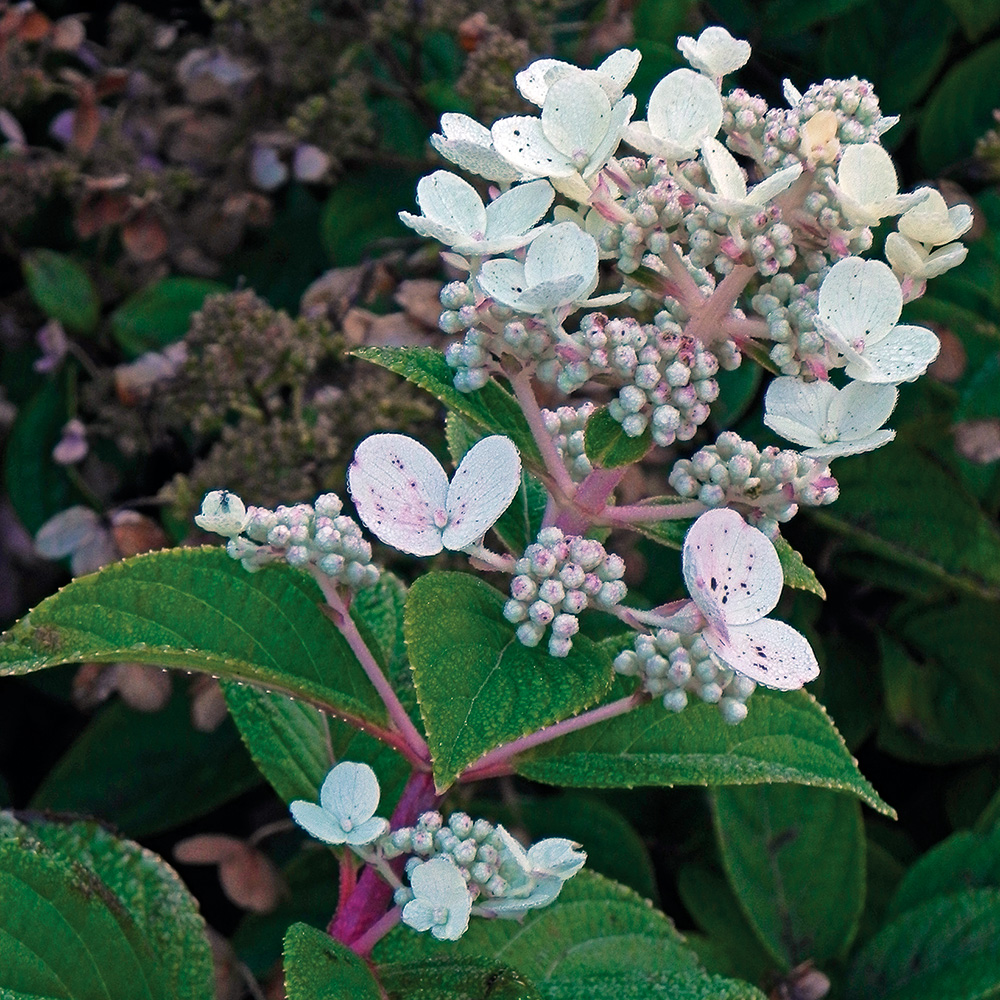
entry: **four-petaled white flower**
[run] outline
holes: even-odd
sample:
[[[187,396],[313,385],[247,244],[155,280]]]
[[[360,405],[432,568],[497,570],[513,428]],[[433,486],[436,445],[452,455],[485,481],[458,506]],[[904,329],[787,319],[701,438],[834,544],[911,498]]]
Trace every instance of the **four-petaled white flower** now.
[[[940,344],[936,336],[926,328],[908,325],[896,325],[902,310],[903,298],[899,283],[888,266],[880,261],[867,261],[853,257],[840,261],[831,268],[820,287],[816,328],[832,347],[846,359],[846,373],[850,378],[865,382],[894,384],[915,379],[921,375],[938,354]]]
[[[200,513],[194,517],[195,523],[204,530],[232,538],[242,533],[249,522],[249,517],[242,499],[234,493],[222,489],[207,493],[203,500]]]
[[[895,231],[887,236],[884,249],[886,258],[895,274],[922,282],[940,275],[962,263],[969,252],[966,246],[960,242],[954,242],[933,250],[928,249],[927,245],[907,237]]]
[[[779,377],[772,382],[766,394],[764,424],[788,440],[807,447],[803,455],[815,458],[829,458],[866,452],[885,445],[895,437],[895,431],[881,428],[896,405],[897,391],[893,385],[867,383],[855,381],[840,390],[825,380],[805,383],[794,377]]]
[[[477,912],[496,917],[520,919],[526,911],[549,905],[560,893],[564,882],[577,873],[586,861],[587,853],[577,850],[579,844],[563,838],[550,838],[534,844],[526,851],[514,837],[502,826],[498,825],[495,831],[502,843],[499,871],[508,886],[502,897],[485,899],[477,906]]]
[[[717,139],[709,137],[701,141],[702,155],[714,192],[702,191],[702,196],[712,209],[736,219],[759,213],[773,198],[787,190],[801,174],[803,165],[797,164],[778,170],[748,190],[744,172],[735,158]]]
[[[472,899],[465,881],[456,866],[443,858],[433,858],[416,866],[410,874],[410,886],[415,897],[403,906],[402,921],[417,931],[430,930],[433,936],[440,940],[458,940],[467,929],[472,907]]]
[[[900,217],[898,225],[899,232],[909,239],[932,246],[940,246],[956,240],[971,228],[973,221],[972,208],[966,204],[958,204],[949,208],[940,192],[934,189],[923,189],[926,193],[925,199],[908,210]]]
[[[598,247],[593,237],[583,231],[573,222],[564,222],[551,227],[530,244],[523,264],[508,258],[486,261],[478,277],[483,292],[497,302],[524,313],[538,314],[568,306],[594,306],[612,304],[626,298],[628,293],[619,293],[588,299],[598,282]]]
[[[682,570],[687,590],[706,623],[701,634],[713,654],[729,668],[763,685],[781,690],[797,689],[817,676],[820,668],[806,638],[786,623],[765,617],[776,606],[783,587],[783,572],[774,546],[762,532],[746,523],[738,513],[725,507],[703,513],[689,529],[683,545]]]
[[[469,116],[458,113],[445,113],[441,119],[441,132],[430,135],[430,143],[441,155],[463,169],[489,180],[508,183],[523,179],[525,175],[502,157],[494,147],[490,130]]]
[[[577,75],[595,82],[603,88],[611,104],[615,104],[623,97],[625,88],[631,80],[641,59],[641,54],[638,50],[620,49],[612,53],[595,70],[585,70],[557,59],[539,59],[517,74],[515,80],[518,89],[524,99],[540,107],[544,105],[548,93],[553,84],[564,78]]]
[[[910,194],[899,194],[896,171],[888,152],[877,142],[850,145],[844,150],[838,169],[837,183],[834,188],[844,214],[852,226],[876,226],[883,217],[897,215],[908,210],[926,198],[930,189],[924,188]]]
[[[321,787],[319,805],[302,800],[292,801],[290,811],[294,820],[312,836],[329,844],[358,847],[373,843],[388,830],[389,824],[385,819],[375,816],[380,797],[380,789],[377,777],[371,767],[364,763],[340,762],[328,773]]]
[[[695,156],[698,148],[706,138],[715,137],[721,127],[723,114],[722,101],[717,87],[705,76],[688,69],[679,69],[665,76],[652,91],[647,110],[647,120],[632,123],[625,132],[625,141],[641,152],[677,161]]]
[[[485,206],[477,191],[467,181],[447,171],[440,170],[420,179],[417,188],[417,201],[423,214],[419,216],[406,212],[398,213],[402,222],[422,235],[435,239],[462,254],[473,255],[504,253],[527,244],[543,231],[545,227],[532,228],[547,211],[554,197],[554,192],[546,180],[537,180],[514,187]]]
[[[697,40],[689,36],[678,37],[677,48],[690,64],[718,84],[724,76],[742,67],[750,59],[751,47],[748,42],[733,37],[725,28],[718,26],[709,26],[702,31]]]
[[[557,189],[579,201],[586,201],[592,191],[587,181],[603,168],[618,147],[625,129],[635,109],[635,99],[631,94],[612,105],[604,89],[598,82],[580,73],[556,80],[547,90],[540,117],[517,116],[500,119],[492,127],[493,144],[499,154],[525,175],[550,178]]]

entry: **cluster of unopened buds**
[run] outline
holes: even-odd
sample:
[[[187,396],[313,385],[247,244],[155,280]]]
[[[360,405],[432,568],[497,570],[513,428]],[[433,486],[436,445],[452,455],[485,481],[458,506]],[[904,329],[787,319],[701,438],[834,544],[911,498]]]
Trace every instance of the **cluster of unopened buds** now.
[[[518,919],[530,910],[546,906],[557,898],[565,881],[578,872],[587,859],[574,842],[556,837],[543,840],[526,849],[502,826],[455,811],[445,820],[439,811],[427,811],[418,816],[414,825],[390,830],[388,821],[375,815],[380,799],[379,782],[373,770],[364,763],[340,762],[329,773],[321,786],[319,804],[297,799],[290,807],[294,820],[312,836],[330,845],[347,847],[376,869],[394,889],[394,899],[403,922],[417,931],[428,931],[439,940],[457,940],[467,929],[471,915]],[[408,855],[404,869],[409,883],[403,885],[390,861]]]
[[[282,505],[274,510],[256,506],[246,507],[240,497],[229,491],[219,490],[206,494],[200,514],[194,518],[200,528],[228,537],[227,553],[252,572],[274,562],[284,561],[300,569],[311,568],[329,579],[354,589],[372,586],[377,582],[380,570],[371,562],[372,550],[356,521],[342,513],[342,500],[333,492],[319,496],[313,504]]]

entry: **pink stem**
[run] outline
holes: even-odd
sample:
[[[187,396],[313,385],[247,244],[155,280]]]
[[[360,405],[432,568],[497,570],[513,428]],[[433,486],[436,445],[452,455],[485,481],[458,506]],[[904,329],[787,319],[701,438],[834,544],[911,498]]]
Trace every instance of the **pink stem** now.
[[[675,247],[671,245],[662,256],[675,286],[674,296],[688,312],[694,314],[700,310],[706,301],[705,296],[687,269]]]
[[[510,762],[513,757],[527,750],[573,732],[626,713],[648,700],[649,696],[644,692],[638,691],[630,695],[580,714],[527,735],[495,749],[486,754],[460,776],[460,781],[471,781],[513,773]]]
[[[532,390],[530,373],[523,367],[518,373],[508,376],[511,386],[520,405],[541,455],[548,473],[565,499],[572,498],[576,488],[550,434],[545,427],[540,408]]]
[[[756,269],[749,265],[737,264],[718,285],[701,307],[695,310],[684,328],[684,333],[698,340],[704,344],[710,344],[725,336],[722,327],[723,322],[730,314],[739,296],[756,273]]]
[[[704,504],[696,500],[672,504],[639,504],[608,508],[599,520],[615,524],[630,524],[683,519],[696,517],[708,509]]]
[[[361,635],[334,583],[329,577],[317,571],[314,575],[329,606],[336,615],[336,624],[352,650],[385,705],[391,721],[403,737],[407,746],[422,764],[426,765],[430,759],[429,749],[423,737],[413,724]]]
[[[350,946],[351,950],[362,957],[367,957],[377,942],[399,923],[401,918],[402,907],[396,906],[389,910],[366,931],[352,942]]]
[[[338,904],[338,910],[328,928],[328,934],[336,940],[351,946],[385,916],[385,912],[392,900],[394,889],[370,866],[366,866],[349,898]],[[412,774],[392,815],[390,825],[392,829],[412,825],[420,814],[433,807],[437,800],[431,776],[425,772],[417,771]],[[391,863],[401,873],[403,858]]]

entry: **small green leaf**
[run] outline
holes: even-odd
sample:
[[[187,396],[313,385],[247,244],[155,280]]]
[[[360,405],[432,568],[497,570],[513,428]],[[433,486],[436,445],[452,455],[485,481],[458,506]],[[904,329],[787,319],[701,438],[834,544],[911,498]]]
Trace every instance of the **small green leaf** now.
[[[153,946],[167,972],[172,1000],[211,1000],[215,992],[211,949],[206,934],[205,922],[198,910],[198,905],[173,869],[154,853],[133,842],[115,836],[96,822],[59,823],[34,815],[25,823],[8,814],[0,814],[0,838],[13,837],[24,846],[37,843],[79,864],[85,865],[124,906],[145,937]]]
[[[428,573],[412,585],[406,609],[406,635],[415,684],[433,758],[437,787],[445,789],[462,770],[490,749],[580,711],[606,691],[612,679],[611,659],[595,644],[581,635],[574,637],[572,652],[565,658],[550,657],[543,647],[528,648],[516,640],[514,627],[503,616],[504,596],[471,575],[456,573]]]
[[[956,589],[991,599],[1000,598],[1000,533],[972,499],[955,482],[953,477],[915,448],[896,441],[875,455],[856,455],[839,470],[840,498],[832,510],[810,510],[810,517],[846,538],[851,545],[907,567],[927,573]]]
[[[690,971],[657,973],[623,972],[583,978],[573,977],[553,977],[542,986],[544,1000],[765,1000],[765,994],[747,983],[707,974],[700,969]]]
[[[20,521],[33,536],[50,517],[78,502],[78,494],[64,469],[51,458],[52,450],[61,438],[62,429],[69,417],[64,379],[58,378],[46,382],[20,411],[10,431],[4,462],[4,479],[8,495]]]
[[[146,836],[181,824],[206,813],[259,784],[259,779],[229,720],[209,734],[191,729],[189,698],[177,693],[165,709],[155,713],[139,713],[116,701],[101,709],[44,779],[31,801],[32,808],[68,811],[99,816],[133,836]]]
[[[602,407],[590,416],[585,429],[585,454],[596,465],[607,469],[630,465],[642,459],[652,446],[652,432],[648,425],[638,437],[629,437],[619,422],[615,421],[608,411],[607,407]]]
[[[927,902],[952,893],[959,887],[966,889],[990,888],[1000,890],[1000,827],[986,834],[980,834],[969,831],[956,832],[924,854],[904,875],[887,911],[887,917],[890,921]]]
[[[855,961],[848,977],[845,994],[849,1000],[985,1000],[1000,993],[1000,964],[997,960],[997,942],[1000,938],[1000,891],[994,887],[961,891],[932,899],[909,910],[882,930],[863,950]]]
[[[385,723],[385,708],[342,635],[322,612],[322,594],[313,579],[283,564],[249,574],[220,547],[160,551],[115,563],[94,574],[77,579],[39,605],[0,640],[0,675],[21,674],[64,663],[134,661],[207,672],[231,679],[253,683],[323,706],[339,715]]]
[[[724,724],[715,705],[695,704],[676,714],[667,712],[659,701],[553,741],[519,756],[514,762],[517,772],[536,781],[569,787],[631,787],[643,785],[730,785],[789,782],[850,792],[886,816],[895,816],[895,811],[882,800],[861,773],[825,710],[805,691],[778,693],[759,688],[749,703],[749,716],[736,727]]]
[[[780,534],[773,542],[782,568],[785,586],[813,593],[822,598],[826,598],[825,590],[812,569],[806,565],[800,553],[792,547]],[[635,530],[647,537],[667,547],[680,550],[682,548],[685,535],[695,519],[687,518],[653,522],[639,522],[634,525]],[[652,499],[650,503],[662,504],[671,503],[690,503],[687,499],[676,497],[658,497]]]
[[[28,290],[36,304],[46,316],[58,320],[71,333],[90,334],[96,328],[100,314],[100,302],[97,291],[87,271],[70,257],[47,249],[38,249],[25,254],[22,260],[22,268]]]
[[[458,413],[483,433],[505,435],[511,438],[520,452],[523,461],[538,468],[542,466],[541,457],[519,404],[513,396],[492,380],[481,389],[468,393],[459,392],[453,385],[454,372],[447,364],[441,352],[428,348],[361,348],[351,353],[400,375],[429,392],[450,410]]]
[[[383,1000],[377,983],[364,960],[349,949],[318,929],[299,923],[290,927],[285,937],[284,956],[285,986],[289,1000]]]
[[[44,847],[32,838],[14,837],[0,838],[0,951],[4,986],[12,991],[75,1000],[171,1000],[170,978],[153,945],[120,900],[114,896],[97,875],[76,861]]]
[[[952,67],[933,91],[921,117],[918,134],[918,146],[924,169],[932,176],[936,176],[949,166],[972,155],[975,142],[992,124],[991,111],[1000,105],[1000,39],[979,48]]]
[[[429,962],[402,962],[379,966],[378,978],[388,1000],[542,1000],[541,994],[522,976],[509,967],[494,961],[473,959],[453,960],[438,960]]]
[[[148,351],[159,350],[183,338],[188,330],[192,315],[201,308],[206,296],[227,292],[229,287],[219,282],[205,279],[185,277],[168,277],[147,285],[126,299],[110,316],[111,327],[114,337],[127,356],[134,358]]]
[[[778,784],[713,790],[716,835],[728,878],[743,911],[770,954],[786,970],[811,957],[819,966],[845,953],[856,932],[864,902],[865,876],[865,841],[859,801],[845,795],[821,789]]]

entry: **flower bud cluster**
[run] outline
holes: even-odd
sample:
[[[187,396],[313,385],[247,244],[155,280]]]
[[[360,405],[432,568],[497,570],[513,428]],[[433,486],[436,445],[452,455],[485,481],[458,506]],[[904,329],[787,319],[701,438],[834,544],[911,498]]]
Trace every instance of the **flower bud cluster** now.
[[[507,601],[503,612],[508,621],[518,624],[517,637],[524,646],[537,646],[546,633],[550,632],[548,650],[551,656],[566,657],[572,648],[572,638],[579,630],[578,614],[589,607],[607,610],[619,604],[626,597],[627,589],[622,579],[626,565],[619,555],[607,552],[599,541],[565,534],[558,527],[546,527],[539,532],[537,542],[529,545],[515,566],[510,588],[511,599]]]
[[[552,839],[541,841],[526,852],[502,826],[496,826],[484,819],[473,819],[464,812],[453,813],[446,821],[440,812],[428,811],[419,816],[415,824],[385,834],[376,844],[383,858],[390,859],[410,854],[405,866],[408,877],[420,864],[439,857],[454,865],[466,884],[471,899],[479,902],[480,912],[505,917],[520,917],[527,910],[546,905],[556,898],[563,882],[579,870],[587,857],[568,841]],[[414,896],[413,889],[403,886],[395,890],[395,904],[405,906]]]
[[[884,118],[873,85],[855,76],[844,80],[827,79],[821,84],[813,84],[801,96],[789,89],[787,95],[793,103],[789,109],[776,108],[768,109],[764,101],[738,88],[723,97],[723,131],[729,136],[732,149],[752,154],[769,170],[779,169],[805,159],[828,164],[835,159],[841,145],[876,141],[894,120]],[[824,111],[832,113],[829,139],[825,148],[817,149],[807,127],[817,114]]]
[[[804,370],[816,367],[826,367],[827,355],[827,343],[817,329],[818,290],[822,279],[828,269],[824,267],[821,271],[809,274],[802,283],[797,284],[790,274],[777,274],[770,282],[762,284],[752,299],[753,309],[767,321],[769,339],[775,342],[769,355],[783,374],[797,376]]]
[[[662,697],[664,708],[679,713],[687,706],[690,694],[708,704],[717,704],[724,722],[735,725],[743,721],[748,711],[746,704],[756,687],[755,682],[721,664],[711,652],[700,632],[682,633],[664,627],[653,634],[641,633],[635,637],[634,648],[620,653],[613,662],[616,673],[640,678],[644,690],[655,697]]]
[[[701,449],[690,458],[676,461],[668,480],[680,496],[697,500],[709,507],[733,507],[746,515],[749,521],[771,538],[777,534],[779,524],[790,520],[797,512],[799,505],[818,506],[834,502],[839,494],[839,487],[824,460],[806,457],[795,451],[769,446],[761,450],[732,431],[726,431],[719,436],[715,444]]]
[[[587,401],[574,408],[570,406],[563,406],[554,410],[542,409],[541,411],[546,430],[552,437],[556,448],[574,482],[582,482],[593,470],[593,466],[585,453],[585,428],[589,418],[597,408],[593,402]]]
[[[281,505],[274,510],[252,506],[246,509],[242,522],[215,526],[206,523],[202,514],[201,526],[228,536],[227,553],[251,573],[270,563],[282,560],[299,569],[314,569],[338,583],[357,589],[373,585],[378,580],[379,570],[371,561],[372,552],[370,544],[362,535],[360,526],[351,518],[342,514],[342,501],[334,492],[318,496],[314,504]],[[234,494],[226,494],[227,505],[243,504]],[[207,496],[202,511],[207,510],[214,493]]]

